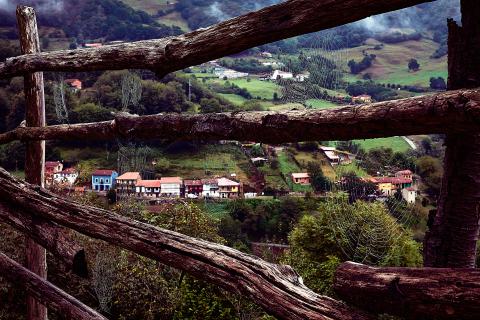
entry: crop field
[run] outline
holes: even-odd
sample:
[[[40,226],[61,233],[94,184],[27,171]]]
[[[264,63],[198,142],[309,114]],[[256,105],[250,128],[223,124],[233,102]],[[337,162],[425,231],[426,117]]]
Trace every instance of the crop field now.
[[[386,138],[382,138],[362,140],[355,140],[355,142],[359,144],[363,148],[367,151],[371,149],[383,147],[391,148],[395,152],[405,152],[411,149],[407,142],[401,137],[390,137]]]

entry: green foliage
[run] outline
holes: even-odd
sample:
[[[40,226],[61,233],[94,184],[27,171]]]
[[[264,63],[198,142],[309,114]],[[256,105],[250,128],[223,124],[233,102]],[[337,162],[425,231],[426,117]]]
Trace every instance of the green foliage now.
[[[397,93],[393,90],[384,87],[372,81],[359,81],[349,84],[345,89],[348,94],[352,96],[356,96],[364,94],[367,94],[377,101],[382,101],[391,100],[397,96]]]
[[[412,240],[409,235],[394,218],[390,216],[384,205],[380,203],[367,203],[358,201],[351,205],[346,200],[344,196],[339,195],[320,204],[317,213],[303,216],[289,236],[289,242],[292,248],[283,261],[292,265],[302,276],[306,285],[323,294],[331,294],[331,289],[334,271],[340,262],[348,260],[376,265],[401,266],[420,266],[422,262],[420,251],[420,245]]]
[[[331,182],[324,175],[321,166],[318,162],[309,162],[307,165],[307,170],[310,176],[311,180],[311,184],[315,190],[315,191],[319,192],[323,192],[328,191],[331,189]]]
[[[418,173],[422,178],[423,182],[427,188],[427,192],[431,195],[438,195],[440,191],[441,184],[441,180],[443,175],[443,167],[441,162],[438,158],[434,158],[430,156],[424,156],[417,159],[416,164]]]
[[[372,66],[372,62],[375,60],[376,56],[377,55],[371,54],[367,55],[365,55],[363,59],[359,62],[358,63],[354,60],[353,59],[348,62],[348,65],[352,74],[357,74]]]
[[[409,60],[408,65],[408,69],[411,71],[418,71],[420,69],[420,65],[417,60],[412,58],[412,59]]]
[[[71,116],[72,122],[77,123],[87,123],[101,121],[109,120],[113,118],[113,116],[109,110],[99,106],[93,103],[86,103],[78,106],[73,109]]]

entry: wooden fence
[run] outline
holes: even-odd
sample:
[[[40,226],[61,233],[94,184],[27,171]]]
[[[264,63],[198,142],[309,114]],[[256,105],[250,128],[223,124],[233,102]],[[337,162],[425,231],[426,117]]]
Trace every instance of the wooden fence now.
[[[113,121],[85,124],[45,126],[45,119],[42,71],[85,71],[132,68],[150,69],[161,77],[167,73],[270,42],[351,22],[374,15],[429,1],[413,0],[291,0],[180,36],[86,49],[40,53],[35,15],[32,8],[18,6],[17,11],[23,55],[0,63],[0,79],[20,75],[25,78],[26,125],[0,135],[0,143],[19,140],[27,142],[26,181],[17,180],[0,167],[0,219],[28,235],[27,269],[0,253],[0,270],[7,279],[18,281],[29,292],[28,319],[46,320],[47,306],[72,319],[104,319],[104,317],[46,281],[45,247],[80,275],[85,276],[85,257],[82,249],[68,235],[67,228],[121,247],[190,273],[195,276],[252,299],[270,313],[281,319],[374,319],[371,314],[334,299],[319,295],[304,286],[300,277],[289,267],[269,263],[227,247],[196,239],[126,218],[104,210],[81,205],[43,189],[45,140],[111,140],[117,137],[143,139],[175,136],[182,139],[223,140],[250,140],[273,143],[315,140],[372,138],[396,135],[443,133],[447,135],[446,170],[437,214],[425,240],[425,265],[435,267],[473,268],[479,229],[480,171],[480,91],[480,47],[480,4],[474,0],[462,0],[463,23],[461,28],[450,20],[449,89],[458,89],[438,94],[368,105],[340,107],[326,110],[275,112],[247,112],[203,115],[161,114],[141,117],[119,113]],[[480,287],[477,282],[464,282],[468,279],[478,279],[478,272],[471,269],[427,269],[390,268],[376,269],[347,263],[340,267],[335,287],[338,294],[351,304],[369,311],[387,311],[411,318],[476,319],[480,317],[479,307],[462,308],[467,303],[478,302]],[[437,283],[443,294],[434,295],[424,283]],[[352,296],[347,289],[354,289],[363,297]],[[361,279],[367,279],[372,285],[365,287]],[[401,308],[393,307],[392,300],[401,303]],[[459,294],[447,294],[453,288]]]

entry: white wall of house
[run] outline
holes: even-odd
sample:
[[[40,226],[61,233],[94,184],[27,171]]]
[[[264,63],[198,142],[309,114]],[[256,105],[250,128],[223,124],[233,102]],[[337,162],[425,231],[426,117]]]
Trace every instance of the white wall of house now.
[[[403,188],[401,193],[403,198],[406,202],[411,204],[416,202],[416,196],[417,192],[413,190],[407,190],[407,188],[404,189]]]
[[[76,181],[79,175],[77,174],[79,173],[71,173],[67,174],[55,173],[54,176],[54,181],[57,183],[67,183],[71,185],[73,185]]]
[[[218,198],[220,197],[220,194],[218,190],[218,186],[213,186],[208,184],[204,184],[203,187],[202,195],[203,197]]]
[[[180,184],[171,183],[173,184],[167,183],[162,183],[161,186],[161,190],[160,192],[162,196],[180,196],[181,194],[181,188]]]

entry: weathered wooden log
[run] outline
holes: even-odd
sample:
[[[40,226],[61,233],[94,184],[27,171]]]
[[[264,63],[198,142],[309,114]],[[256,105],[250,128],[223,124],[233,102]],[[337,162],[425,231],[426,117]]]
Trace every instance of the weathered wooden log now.
[[[0,276],[24,288],[32,296],[60,314],[62,319],[83,320],[105,320],[107,319],[97,312],[42,278],[30,271],[0,252]]]
[[[303,285],[297,273],[291,267],[272,264],[225,246],[194,238],[133,220],[105,210],[83,205],[56,195],[44,189],[33,186],[23,181],[16,179],[0,168],[0,203],[11,208],[47,219],[91,237],[100,239],[168,265],[190,273],[194,276],[250,298],[270,313],[281,319],[297,320],[304,319],[349,319],[354,320],[371,319],[368,315],[331,298],[316,294]]]
[[[404,268],[376,268],[350,262],[341,264],[335,273],[334,291],[346,302],[375,313],[387,313],[397,315],[411,319],[461,319],[468,320],[480,319],[480,269]]]
[[[458,133],[452,132],[447,134],[445,142],[446,146],[444,165],[444,173],[437,211],[434,221],[426,233],[424,241],[424,265],[431,267],[446,267],[471,268],[475,267],[477,241],[479,240],[480,222],[480,136],[478,131],[474,133]],[[480,2],[476,0],[462,0],[462,27],[458,26],[453,20],[449,20],[449,81],[448,85],[449,89],[469,88],[480,86],[480,21]]]
[[[39,72],[33,73],[26,73],[24,77],[25,109],[26,127],[44,127],[46,123],[45,118],[45,105],[43,73]],[[18,6],[16,11],[17,21],[19,29],[20,46],[22,54],[31,54],[40,52],[40,43],[35,12],[32,8],[23,6]],[[36,185],[43,186],[44,182],[45,150],[45,141],[28,141],[26,144],[25,161],[25,180]],[[43,278],[47,278],[47,272],[46,253],[45,249],[27,236],[25,248],[26,254],[25,264],[27,268],[38,275]],[[47,320],[47,309],[36,300],[27,295],[27,320]]]
[[[352,22],[374,15],[408,7],[432,0],[290,0],[279,4],[223,22],[208,28],[199,30],[183,35],[157,40],[141,41],[125,44],[106,46],[94,49],[83,49],[59,51],[11,58],[0,66],[0,78],[10,77],[33,71],[79,71],[129,69],[151,69],[161,75],[232,54],[260,45],[303,34],[326,29]]]
[[[79,245],[66,233],[65,229],[55,224],[40,217],[16,210],[12,210],[1,203],[0,204],[0,220],[6,223],[14,228],[18,231],[23,233],[40,245],[49,251],[63,263],[66,267],[67,271],[70,270],[77,275],[84,278],[88,277],[88,268],[84,249]]]
[[[117,114],[114,120],[95,123],[51,126],[43,128],[30,128],[20,127],[14,130],[0,135],[0,144],[22,139],[26,141],[43,139],[74,140],[111,140],[115,138],[138,139],[211,140],[228,140],[251,141],[270,143],[278,143],[315,140],[341,140],[383,137],[387,136],[453,132],[468,133],[480,130],[480,89],[451,91],[430,95],[359,106],[348,106],[318,110],[247,112],[211,114],[183,114],[171,113],[143,116],[134,116],[124,113]]]

